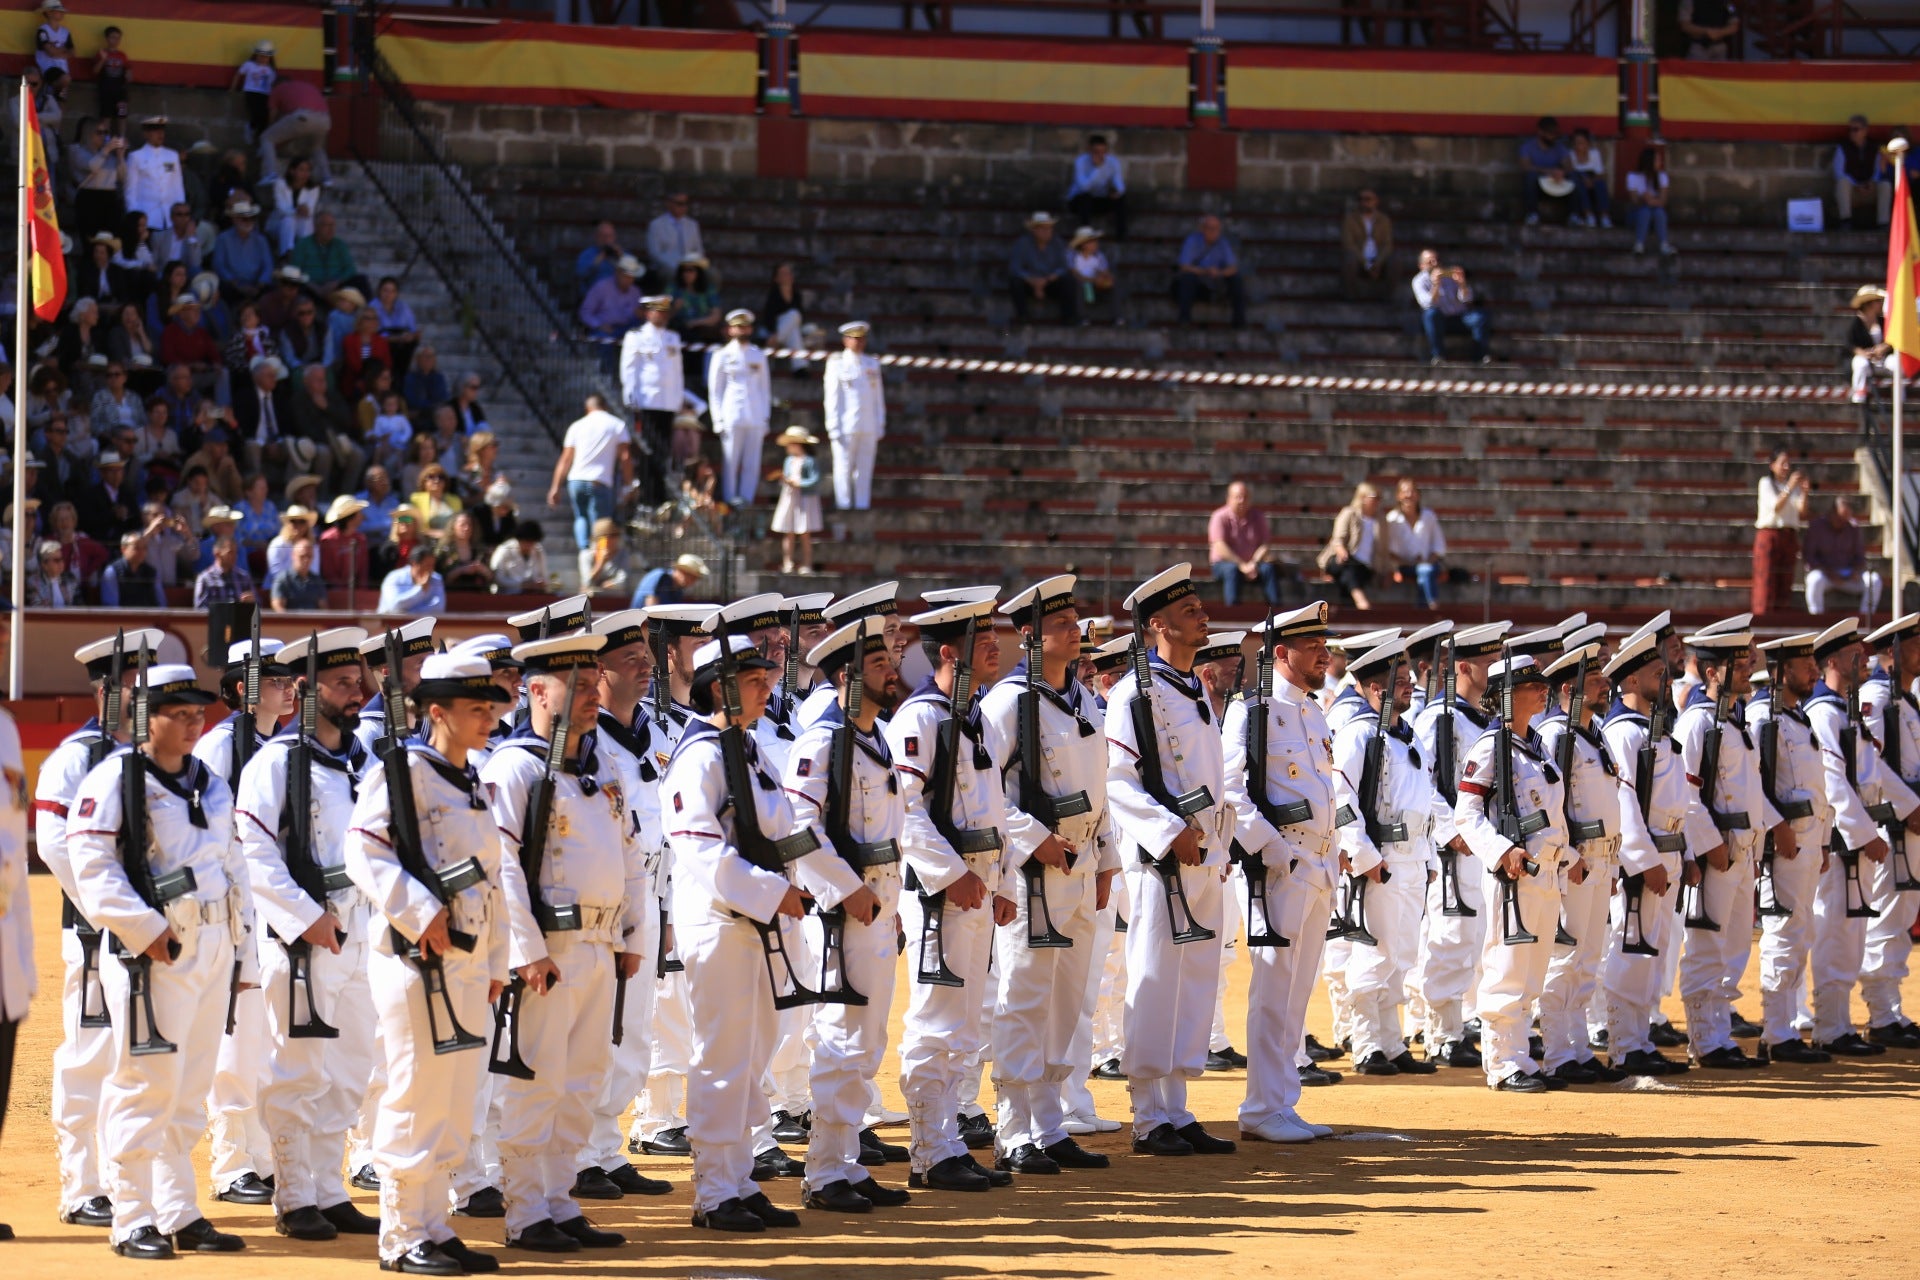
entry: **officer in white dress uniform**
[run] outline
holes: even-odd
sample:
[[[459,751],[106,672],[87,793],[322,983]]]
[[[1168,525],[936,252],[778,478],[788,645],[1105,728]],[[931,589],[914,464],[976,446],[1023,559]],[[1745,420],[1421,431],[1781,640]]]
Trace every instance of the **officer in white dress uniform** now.
[[[182,162],[179,153],[165,145],[165,131],[169,120],[163,115],[154,115],[141,121],[146,144],[127,154],[123,193],[127,211],[146,214],[149,227],[159,228],[169,225],[173,205],[186,202]]]
[[[642,498],[652,503],[666,499],[665,474],[671,454],[672,421],[687,402],[682,338],[668,326],[674,301],[669,295],[661,294],[642,297],[640,307],[644,322],[627,331],[622,340],[618,366],[624,404],[638,415],[642,441],[651,457],[640,473],[648,483]]]
[[[770,422],[771,406],[769,363],[764,351],[751,341],[755,318],[752,311],[738,308],[724,317],[730,342],[709,354],[707,374],[708,394],[714,429],[720,439],[724,461],[721,477],[722,497],[727,503],[742,506],[751,505],[759,483],[762,448]]]
[[[357,1117],[372,1075],[375,1020],[367,973],[371,901],[355,887],[345,871],[345,834],[368,758],[350,734],[364,695],[358,646],[367,638],[363,629],[347,626],[299,639],[276,654],[279,664],[304,686],[312,653],[314,720],[307,732],[308,814],[291,811],[293,769],[299,766],[301,691],[295,692],[295,723],[263,745],[243,772],[236,798],[236,840],[247,867],[256,910],[266,934],[260,945],[268,1072],[259,1096],[259,1114],[274,1149],[276,1230],[297,1240],[331,1240],[338,1234],[377,1234],[378,1222],[353,1206],[341,1174],[346,1132]]]
[[[1757,905],[1762,933],[1759,946],[1763,1030],[1760,1053],[1772,1062],[1823,1063],[1831,1056],[1803,1042],[1794,1023],[1806,984],[1820,875],[1830,855],[1828,844],[1834,811],[1826,796],[1821,758],[1804,705],[1819,676],[1813,655],[1818,633],[1804,633],[1760,644],[1769,664],[1767,687],[1747,704],[1747,721],[1762,756],[1763,770],[1770,754],[1775,772],[1767,782],[1775,808],[1795,826],[1794,856],[1764,851],[1759,869]]]
[[[387,731],[388,710],[385,697],[386,633],[371,634],[359,648],[371,680],[378,690],[361,709],[354,735],[362,747],[371,754]],[[433,631],[438,619],[430,615],[412,620],[393,630],[397,632],[402,665],[401,684],[403,691],[410,694],[419,680],[426,657],[434,652]]]
[[[161,664],[146,671],[146,690],[135,693],[135,737],[144,718],[152,738],[143,746],[118,749],[85,777],[76,793],[66,836],[82,914],[112,936],[127,957],[103,961],[102,983],[113,1017],[114,1066],[102,1092],[100,1126],[114,1213],[113,1247],[124,1256],[162,1258],[181,1252],[231,1252],[245,1247],[239,1237],[218,1232],[202,1215],[195,1200],[192,1149],[205,1125],[204,1105],[215,1064],[203,1048],[221,1035],[231,982],[257,984],[257,963],[245,923],[253,917],[246,873],[231,837],[231,794],[225,782],[191,754],[214,696],[197,687],[190,666]],[[127,816],[122,808],[123,777],[136,750],[143,756],[146,839],[144,883],[137,887],[119,848]],[[171,1042],[172,1051],[134,1053],[158,1039]]]
[[[497,1258],[467,1249],[448,1222],[453,1176],[471,1141],[480,1080],[485,1071],[488,1010],[509,977],[508,928],[501,896],[502,862],[500,837],[470,756],[484,747],[508,695],[495,683],[487,660],[473,655],[444,654],[426,657],[410,697],[423,728],[396,756],[369,767],[351,816],[345,852],[353,884],[375,904],[368,973],[390,1082],[377,1099],[371,1150],[380,1185],[381,1226],[379,1248],[382,1269],[420,1274],[455,1275],[498,1268]],[[388,765],[408,778],[418,858],[397,830]]]
[[[1920,1027],[1904,1015],[1900,994],[1913,944],[1910,930],[1920,909],[1920,878],[1914,875],[1915,862],[1920,860],[1920,843],[1911,843],[1898,825],[1882,825],[1891,847],[1888,861],[1865,867],[1867,893],[1879,914],[1868,921],[1860,980],[1861,993],[1868,1012],[1867,1040],[1891,1048],[1920,1049]],[[1878,744],[1884,766],[1910,788],[1920,794],[1920,706],[1906,686],[1920,668],[1920,613],[1892,620],[1868,636],[1867,643],[1880,657],[1881,666],[1861,690],[1862,716]]]
[[[529,719],[525,728],[496,746],[481,774],[503,845],[502,894],[507,913],[516,999],[508,1031],[531,1072],[509,1074],[502,1087],[500,1145],[508,1246],[546,1253],[617,1247],[625,1237],[589,1224],[571,1194],[612,1057],[611,1035],[617,975],[632,980],[643,959],[630,940],[657,919],[645,858],[626,815],[626,777],[598,748],[598,655],[607,637],[588,632],[523,642],[512,653],[526,668]],[[569,733],[561,759],[548,763],[552,744],[564,723]],[[551,789],[544,815],[534,801],[544,786]]]
[[[806,1206],[854,1214],[907,1203],[908,1191],[879,1185],[860,1164],[869,1086],[884,1059],[898,958],[894,920],[901,892],[900,839],[906,817],[900,784],[875,712],[899,680],[878,618],[868,617],[840,629],[809,651],[806,660],[840,691],[840,701],[793,744],[782,780],[797,826],[810,827],[830,857],[804,856],[794,864],[797,880],[824,919],[836,915],[841,947],[837,964],[824,952],[818,972],[822,991],[832,984],[863,997],[859,1003],[824,1001],[813,1006],[807,1041],[812,1050],[812,1122],[807,1151]],[[849,706],[856,663],[861,687],[859,707]]]
[[[824,363],[824,419],[831,450],[836,504],[841,509],[867,510],[870,506],[873,470],[878,444],[885,434],[886,418],[883,378],[878,359],[864,353],[871,325],[858,319],[839,326],[845,349],[830,356]]]
[[[1109,694],[1105,731],[1109,742],[1108,798],[1114,834],[1128,881],[1129,915],[1124,1067],[1128,1077],[1135,1153],[1170,1156],[1231,1153],[1236,1144],[1209,1134],[1186,1106],[1187,1081],[1203,1074],[1219,967],[1223,867],[1227,865],[1236,816],[1226,793],[1222,733],[1191,670],[1194,654],[1205,644],[1207,617],[1190,577],[1190,565],[1179,563],[1139,585],[1124,601],[1137,626],[1135,664]],[[1133,708],[1142,698],[1152,724],[1137,730]]]
[[[164,636],[159,630],[143,629],[104,638],[77,649],[74,658],[85,666],[94,694],[95,715],[62,742],[42,761],[34,797],[36,843],[40,858],[58,882],[62,891],[63,1038],[52,1059],[51,1106],[60,1170],[60,1221],[74,1225],[110,1227],[112,1214],[99,1139],[99,1103],[103,1085],[114,1064],[112,1031],[101,983],[105,937],[79,913],[77,888],[66,835],[75,793],[88,771],[126,739],[138,654],[144,648],[150,663]],[[108,687],[116,645],[122,651],[121,697],[109,708]],[[110,733],[102,721],[110,715],[115,722]]]
[[[1106,1168],[1109,1157],[1083,1150],[1066,1131],[1062,1085],[1074,1065],[1072,1042],[1084,1006],[1098,905],[1121,866],[1110,836],[1105,797],[1107,751],[1094,696],[1074,678],[1081,647],[1073,575],[1057,575],[1013,595],[1000,609],[1026,637],[1023,660],[982,699],[981,715],[1015,751],[1004,776],[1011,877],[1003,892],[1017,903],[1014,921],[995,930],[996,995],[990,1039],[999,1112],[996,1129],[1000,1167],[1018,1173],[1051,1173],[1063,1168]],[[1028,762],[1019,755],[1022,707],[1031,696],[1038,761]],[[1030,669],[1037,636],[1039,668]],[[1028,794],[1029,780],[1037,782],[1038,796]]]

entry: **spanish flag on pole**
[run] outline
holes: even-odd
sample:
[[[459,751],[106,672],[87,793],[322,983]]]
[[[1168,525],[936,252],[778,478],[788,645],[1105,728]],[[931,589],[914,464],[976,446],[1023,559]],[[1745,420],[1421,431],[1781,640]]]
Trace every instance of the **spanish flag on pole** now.
[[[1902,354],[1903,372],[1910,377],[1920,370],[1920,318],[1916,314],[1916,274],[1920,269],[1920,235],[1917,235],[1904,149],[1893,149],[1891,154],[1895,175],[1884,310],[1884,333],[1887,344]]]
[[[22,167],[25,185],[21,215],[29,224],[32,304],[34,314],[48,323],[58,318],[66,296],[67,280],[51,184],[37,113],[23,80],[22,85]]]

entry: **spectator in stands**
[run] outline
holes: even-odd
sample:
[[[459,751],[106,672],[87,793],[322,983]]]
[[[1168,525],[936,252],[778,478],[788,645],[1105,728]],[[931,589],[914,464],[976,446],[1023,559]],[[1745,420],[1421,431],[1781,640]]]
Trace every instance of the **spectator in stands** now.
[[[1857,114],[1849,118],[1845,136],[1835,149],[1832,160],[1836,228],[1849,225],[1854,229],[1870,230],[1888,222],[1891,205],[1891,187],[1876,181],[1880,164],[1880,149],[1871,141],[1868,118]]]
[[[723,316],[718,290],[713,286],[708,260],[703,256],[691,255],[679,264],[675,282],[668,291],[674,302],[671,324],[688,341],[717,343],[723,340]]]
[[[312,235],[321,188],[313,176],[311,161],[301,156],[288,165],[287,173],[271,184],[274,204],[267,216],[266,233],[280,258],[287,258],[301,239]]]
[[[168,511],[160,502],[150,502],[143,510],[148,561],[158,572],[159,584],[163,591],[179,586],[196,572],[199,553],[199,539],[185,519]]]
[[[404,460],[406,451],[413,438],[412,420],[406,415],[400,395],[390,390],[381,397],[379,414],[374,417],[366,435],[371,461],[379,466],[399,466]]]
[[[317,548],[312,538],[302,538],[291,546],[288,567],[269,579],[269,600],[272,611],[278,613],[323,610],[328,607],[328,589],[326,581],[313,570]]]
[[[1668,241],[1668,204],[1670,193],[1665,146],[1655,145],[1644,148],[1637,159],[1635,170],[1626,177],[1626,193],[1631,205],[1632,228],[1634,233],[1634,254],[1644,254],[1649,233],[1657,237],[1659,253],[1672,257],[1679,251]]]
[[[391,352],[391,365],[397,387],[406,375],[420,341],[419,324],[409,305],[401,298],[399,280],[392,276],[383,276],[379,282],[371,306],[379,319],[379,332]]]
[[[185,267],[189,278],[209,266],[216,239],[215,231],[211,224],[199,221],[194,217],[191,205],[182,199],[170,204],[168,220],[154,231],[152,245],[157,269],[163,270],[176,263]]]
[[[803,428],[790,426],[776,440],[787,453],[779,475],[780,488],[770,527],[782,536],[782,573],[814,574],[813,535],[824,529],[821,495],[825,487],[825,480],[813,451],[821,441]],[[796,536],[799,540],[800,556],[797,565],[794,553]]]
[[[105,372],[105,386],[94,394],[90,407],[90,414],[96,434],[110,434],[115,427],[123,425],[138,429],[144,427],[148,416],[147,409],[138,396],[128,390],[125,363],[110,359]],[[161,406],[163,428],[165,424],[164,406]]]
[[[478,374],[468,374],[460,382],[459,387],[451,403],[455,413],[457,429],[461,434],[470,435],[475,432],[490,429],[485,411],[478,398],[483,383]]]
[[[321,477],[329,492],[352,491],[365,464],[365,451],[359,441],[357,419],[340,396],[328,389],[326,368],[311,364],[302,370],[301,391],[289,398],[287,417],[292,433],[313,446],[312,470]]]
[[[102,571],[100,582],[100,604],[108,608],[140,608],[161,609],[167,607],[156,566],[149,562],[147,540],[140,531],[128,531],[119,538],[120,557]]]
[[[212,269],[220,279],[221,295],[234,305],[255,300],[273,284],[274,254],[266,236],[255,229],[260,207],[249,200],[244,200],[231,206],[232,225],[218,236],[213,253]]]
[[[1245,290],[1235,251],[1223,234],[1223,227],[1218,217],[1208,213],[1200,218],[1197,230],[1187,236],[1180,251],[1172,290],[1179,308],[1179,324],[1190,326],[1192,306],[1196,300],[1216,301],[1216,291],[1224,292],[1231,306],[1232,326],[1237,329],[1245,327]]]
[[[1532,226],[1540,223],[1539,206],[1543,183],[1559,184],[1566,181],[1570,158],[1566,143],[1561,139],[1559,122],[1553,116],[1544,116],[1537,122],[1535,134],[1528,137],[1520,144],[1518,156],[1522,177],[1522,200],[1526,225]]]
[[[239,411],[236,415],[235,429],[240,441],[240,454],[249,475],[269,468],[277,473],[284,472],[288,459],[290,438],[296,434],[288,413],[286,392],[280,386],[286,367],[276,356],[254,357],[250,364],[250,395],[241,398]],[[216,488],[220,488],[221,475],[209,464]],[[324,377],[324,366],[308,366],[321,369]]]
[[[203,324],[203,313],[199,299],[190,292],[176,299],[171,308],[172,315],[161,337],[162,357],[169,366],[184,366],[189,372],[194,390],[203,396],[214,394],[224,362],[219,344]]]
[[[489,490],[497,483],[503,482],[507,479],[497,466],[500,448],[497,437],[490,431],[481,431],[466,439],[464,462],[455,478],[455,487],[469,509],[482,505]]]
[[[616,226],[610,220],[603,220],[595,226],[593,241],[577,255],[574,270],[578,292],[583,299],[600,282],[611,277],[621,259],[631,256],[620,246]]]
[[[1824,613],[1828,593],[1837,587],[1859,593],[1859,613],[1864,619],[1876,611],[1883,584],[1881,575],[1868,567],[1865,534],[1855,520],[1851,498],[1838,494],[1825,518],[1812,522],[1806,530],[1804,553],[1806,567],[1805,594],[1808,613],[1818,616]]]
[[[489,591],[495,582],[487,558],[487,549],[480,539],[473,517],[470,512],[460,511],[449,520],[437,539],[437,569],[450,591]]]
[[[1419,268],[1412,280],[1412,293],[1421,310],[1422,326],[1428,340],[1431,364],[1438,365],[1445,361],[1444,337],[1449,333],[1466,332],[1472,341],[1474,359],[1481,364],[1491,364],[1487,346],[1489,325],[1485,312],[1475,304],[1474,294],[1463,267],[1442,268],[1436,251],[1428,247],[1420,252]]]
[[[318,87],[298,78],[282,77],[273,85],[269,99],[270,125],[257,137],[262,182],[272,181],[281,171],[280,148],[304,144],[322,186],[332,184],[326,148],[331,128],[327,99]]]
[[[158,346],[148,333],[140,305],[130,302],[120,309],[117,326],[107,337],[107,350],[110,357],[119,360],[129,371],[129,386],[143,396],[155,390],[160,380],[156,372],[162,363]]]
[[[1038,211],[1025,220],[1026,234],[1016,241],[1009,258],[1009,287],[1016,322],[1028,322],[1033,302],[1051,299],[1057,304],[1061,323],[1072,323],[1078,319],[1078,290],[1070,270],[1066,247],[1055,238],[1056,221],[1050,213]]]
[[[231,505],[240,501],[245,487],[242,472],[231,455],[233,434],[221,426],[202,435],[200,448],[188,456],[183,466],[189,474],[197,467],[206,473],[210,490],[216,502]]]
[[[364,487],[353,496],[366,505],[363,510],[363,529],[369,539],[376,542],[386,539],[390,531],[392,518],[401,505],[400,497],[392,483],[390,470],[381,466],[370,466],[363,478]]]
[[[1124,240],[1127,232],[1126,188],[1120,160],[1111,153],[1105,135],[1095,134],[1089,137],[1086,150],[1075,158],[1072,178],[1067,196],[1068,207],[1080,222],[1101,226],[1101,220],[1111,215],[1114,240]]]
[[[357,268],[350,247],[336,235],[336,220],[330,212],[321,209],[314,216],[312,233],[297,242],[292,252],[292,264],[302,271],[313,288],[324,295],[349,285],[360,292],[363,304],[369,285]]]
[[[122,242],[111,230],[103,230],[94,234],[88,244],[87,260],[76,264],[70,273],[69,295],[75,302],[86,301],[113,311],[134,298],[134,291],[126,271],[113,263],[114,255],[120,251]]]
[[[207,469],[200,464],[187,468],[181,486],[168,498],[168,510],[185,522],[188,531],[196,542],[202,536],[204,517],[221,501],[211,490]]]
[[[602,519],[594,522],[590,560],[583,573],[580,590],[589,594],[621,592],[627,584],[626,549],[618,524],[613,519]]]
[[[295,544],[310,540],[317,513],[303,503],[292,500],[293,494],[288,494],[291,504],[282,511],[279,530],[266,547],[265,562],[265,579],[269,584],[291,564],[292,549]]]
[[[496,478],[487,488],[481,498],[480,505],[472,508],[483,542],[490,546],[497,546],[512,539],[514,529],[521,523],[517,504],[514,498],[510,481],[503,475]]]
[[[125,462],[117,453],[107,452],[100,455],[97,462],[97,479],[83,489],[74,502],[80,514],[80,524],[88,535],[103,545],[116,545],[120,536],[138,525],[142,497],[130,482]]]
[[[1574,210],[1569,225],[1611,227],[1610,196],[1605,159],[1587,128],[1578,128],[1572,133],[1567,173],[1574,186],[1573,194]]]
[[[240,547],[235,538],[229,536],[216,539],[213,550],[214,564],[199,574],[195,581],[193,603],[194,609],[203,610],[213,603],[228,603],[255,600],[255,591],[251,574],[239,563]]]
[[[1077,291],[1084,324],[1089,322],[1085,317],[1104,300],[1109,303],[1116,324],[1123,326],[1127,323],[1121,307],[1117,279],[1110,261],[1102,249],[1100,233],[1095,227],[1083,226],[1076,231],[1069,245],[1069,265],[1072,282]]]
[[[414,436],[409,444],[404,461],[397,472],[399,490],[409,496],[421,490],[420,479],[426,468],[438,464],[439,453],[431,433]],[[441,413],[448,407],[442,405]]]
[[[666,198],[664,211],[649,224],[646,241],[648,258],[658,278],[662,280],[676,279],[680,263],[691,257],[705,257],[699,222],[691,216],[689,195],[683,191],[670,193]]]
[[[1740,21],[1733,0],[1680,0],[1677,19],[1680,30],[1688,39],[1688,59],[1723,61],[1731,56],[1731,39],[1740,30]]]
[[[443,614],[447,606],[445,582],[435,570],[436,551],[433,546],[422,543],[412,548],[404,565],[391,571],[383,581],[375,611],[383,615],[410,615]]]
[[[277,355],[287,370],[299,370],[312,365],[326,366],[327,327],[319,318],[317,302],[303,294],[294,305],[290,322],[281,327]]]
[[[66,8],[62,0],[41,0],[39,5],[42,21],[36,31],[34,64],[41,73],[56,69],[64,74],[69,72],[70,62],[75,53],[73,33],[66,25]]]
[[[60,543],[47,539],[38,545],[36,566],[26,575],[26,604],[34,608],[70,608],[82,603],[80,582],[77,574],[68,563]]]
[[[651,570],[638,583],[631,604],[635,608],[651,607],[656,605],[684,603],[693,584],[708,576],[707,564],[699,557],[689,553],[680,555],[672,565]]]
[[[234,509],[226,506],[216,506],[208,510],[204,517],[200,551],[195,567],[196,574],[214,565],[216,544],[221,538],[232,537],[237,526],[238,514]]]
[[[341,343],[339,361],[335,371],[335,378],[342,396],[348,402],[357,404],[365,392],[371,370],[377,367],[380,371],[391,370],[392,353],[381,333],[378,315],[370,306],[359,311],[353,330]]]
[[[423,523],[417,510],[410,505],[403,505],[394,511],[387,541],[373,551],[373,569],[376,574],[383,574],[395,568],[405,567],[414,548],[432,545],[424,530]]]
[[[463,436],[459,429],[459,420],[453,405],[442,405],[433,414],[433,430],[429,438],[433,447],[433,460],[449,473],[450,479],[462,469],[466,460],[466,441],[480,434],[492,434],[488,432],[477,432],[472,436]]]
[[[1249,485],[1237,479],[1228,485],[1224,504],[1210,515],[1208,525],[1209,556],[1213,578],[1220,583],[1227,606],[1237,606],[1247,585],[1257,581],[1268,604],[1277,606],[1281,600],[1281,567],[1271,559],[1270,531],[1265,515],[1251,506]]]
[[[805,345],[802,329],[804,321],[805,300],[792,263],[783,261],[774,268],[766,297],[758,314],[758,336],[767,345],[792,351],[802,351]],[[798,373],[809,369],[809,362],[801,356],[790,360],[791,371]]]
[[[1397,484],[1395,508],[1386,515],[1385,526],[1388,553],[1394,566],[1394,582],[1403,583],[1411,579],[1415,582],[1422,602],[1429,609],[1437,608],[1438,592],[1441,583],[1468,581],[1470,574],[1446,564],[1447,546],[1437,515],[1424,505],[1417,483],[1412,478],[1401,478]]]
[[[509,594],[546,591],[550,579],[543,544],[544,532],[536,521],[523,521],[513,527],[510,534],[494,551],[489,563],[498,593]]]
[[[1760,478],[1752,565],[1751,610],[1757,617],[1771,612],[1791,594],[1793,578],[1800,559],[1800,532],[1806,521],[1810,485],[1804,472],[1793,467],[1788,449],[1776,447],[1770,459],[1768,471]]]
[[[1899,360],[1885,340],[1883,317],[1886,294],[1882,287],[1866,284],[1857,290],[1850,305],[1855,313],[1846,342],[1851,369],[1850,398],[1853,403],[1865,403],[1870,397],[1876,369],[1892,373],[1897,369]]]
[[[82,122],[74,144],[67,153],[68,176],[74,184],[74,235],[84,240],[100,230],[111,230],[120,218],[121,190],[125,175],[125,140],[107,135],[106,122],[90,117]]]
[[[632,479],[628,426],[624,419],[611,413],[604,398],[597,393],[587,396],[584,415],[568,426],[546,495],[548,508],[559,508],[563,483],[573,518],[573,531],[582,574],[586,572],[592,541],[592,529],[597,520],[613,517],[616,496]]]
[[[364,501],[348,494],[335,498],[326,511],[326,527],[319,537],[319,556],[320,574],[327,582],[344,584],[349,592],[369,582],[369,541],[363,529]],[[350,594],[347,607],[353,607]]]
[[[257,552],[264,560],[265,548],[278,533],[280,525],[280,510],[270,497],[267,477],[263,474],[255,473],[248,478],[244,498],[234,509],[239,518],[234,535],[251,557]]]
[[[402,391],[408,409],[417,415],[431,412],[434,407],[449,401],[452,395],[451,387],[445,375],[438,370],[437,350],[429,345],[422,345],[416,350],[411,366],[402,378]]]
[[[256,312],[265,327],[274,332],[284,331],[293,320],[296,309],[302,301],[311,298],[304,289],[305,274],[290,264],[283,264],[275,272],[275,287],[263,295],[256,304]]]
[[[628,329],[640,322],[639,304],[642,293],[636,281],[643,270],[638,260],[630,256],[622,256],[617,261],[613,271],[595,282],[587,292],[579,308],[578,319],[591,337],[602,340],[600,351],[603,366],[611,370],[617,360],[620,339]]]
[[[1392,218],[1381,209],[1377,193],[1369,188],[1358,192],[1356,207],[1346,212],[1341,231],[1342,253],[1342,275],[1347,295],[1351,298],[1386,296],[1389,279],[1386,275],[1394,245]]]
[[[454,515],[462,511],[464,503],[452,493],[449,473],[437,462],[422,468],[419,479],[420,489],[411,495],[410,504],[420,516],[428,533],[437,534],[445,528]]]
[[[1318,567],[1332,578],[1334,584],[1357,610],[1371,610],[1371,603],[1365,592],[1375,578],[1375,558],[1384,555],[1379,517],[1381,494],[1373,484],[1364,482],[1357,486],[1352,501],[1337,515],[1329,542],[1317,558]]]

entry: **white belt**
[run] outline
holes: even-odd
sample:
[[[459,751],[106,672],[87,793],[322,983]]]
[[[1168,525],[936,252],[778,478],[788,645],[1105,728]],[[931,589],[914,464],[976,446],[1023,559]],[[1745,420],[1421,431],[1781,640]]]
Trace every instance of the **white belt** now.
[[[228,900],[224,897],[213,901],[203,901],[191,898],[180,898],[166,904],[162,912],[177,936],[201,927],[228,923],[232,915]]]
[[[1600,860],[1610,860],[1616,857],[1621,846],[1621,835],[1616,833],[1581,843],[1576,849],[1581,857],[1591,863]]]
[[[889,879],[901,879],[901,863],[893,863],[881,863],[865,868],[862,873],[863,883],[871,886],[883,884]]]
[[[578,908],[582,925],[579,929],[548,935],[550,939],[563,938],[576,942],[618,944],[623,938],[623,908],[618,906],[602,906],[598,907],[582,905]]]

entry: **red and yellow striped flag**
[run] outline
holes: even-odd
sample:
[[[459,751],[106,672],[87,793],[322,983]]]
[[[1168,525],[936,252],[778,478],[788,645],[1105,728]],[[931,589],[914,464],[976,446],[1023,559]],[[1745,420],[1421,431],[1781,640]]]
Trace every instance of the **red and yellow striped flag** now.
[[[1903,356],[1902,364],[1908,377],[1920,366],[1920,317],[1916,313],[1916,273],[1920,268],[1920,235],[1917,235],[1904,152],[1892,155],[1895,175],[1886,285],[1887,296],[1884,311],[1884,333],[1886,342]]]
[[[30,238],[32,303],[34,314],[48,322],[57,320],[66,297],[67,279],[51,184],[35,105],[23,82],[24,122],[22,144],[25,149],[30,209],[24,211],[29,220]]]

